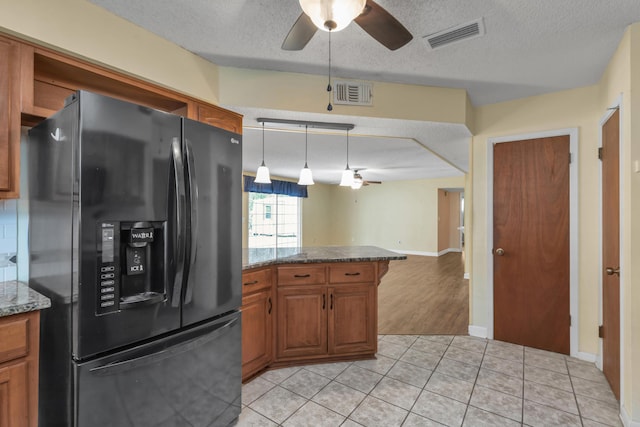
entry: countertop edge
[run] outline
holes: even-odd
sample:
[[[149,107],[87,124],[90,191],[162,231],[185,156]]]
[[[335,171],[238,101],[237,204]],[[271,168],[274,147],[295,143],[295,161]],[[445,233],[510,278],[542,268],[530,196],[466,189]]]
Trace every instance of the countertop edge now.
[[[30,288],[26,283],[15,281],[10,281],[0,282],[0,318],[3,317],[45,309],[50,307],[51,303],[50,299]]]
[[[408,256],[398,253],[393,255],[349,256],[324,256],[300,258],[296,255],[284,257],[276,257],[271,259],[258,261],[245,264],[243,262],[242,270],[245,271],[257,268],[265,267],[284,264],[306,264],[329,263],[367,262],[402,260],[406,260]],[[376,248],[382,251],[393,253],[385,249]],[[332,247],[321,247],[331,249]]]

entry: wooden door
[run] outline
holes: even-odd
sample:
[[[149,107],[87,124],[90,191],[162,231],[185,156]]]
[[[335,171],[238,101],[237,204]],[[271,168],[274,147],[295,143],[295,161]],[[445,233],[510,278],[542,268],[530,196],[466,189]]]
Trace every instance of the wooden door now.
[[[277,344],[276,359],[314,356],[327,354],[327,308],[328,304],[326,292],[326,286],[288,286],[278,290],[277,309]]]
[[[493,204],[494,224],[493,230],[494,244],[494,339],[566,354],[570,351],[569,199],[570,191],[569,168],[569,135],[501,143],[494,146]]]
[[[345,285],[329,288],[329,313],[328,336],[328,346],[330,354],[360,353],[365,352],[375,353],[377,341],[377,328],[376,321],[377,311],[375,302],[376,292],[375,285],[361,284],[359,285]]]
[[[273,324],[272,320],[273,302],[271,298],[271,289],[266,289],[250,295],[243,297],[242,306],[242,378],[244,380],[269,365],[272,359],[272,330]]]
[[[607,120],[602,129],[602,139],[603,143],[602,156],[602,183],[603,199],[602,203],[603,255],[602,264],[604,268],[602,284],[603,316],[603,326],[602,330],[603,342],[603,370],[617,399],[620,398],[620,284],[619,268],[620,262],[619,256],[620,228],[619,222],[620,214],[619,187],[619,111],[617,111]]]
[[[19,362],[21,363],[9,365],[0,369],[0,427],[26,427],[30,425],[27,407],[28,397],[27,372],[27,362]]]

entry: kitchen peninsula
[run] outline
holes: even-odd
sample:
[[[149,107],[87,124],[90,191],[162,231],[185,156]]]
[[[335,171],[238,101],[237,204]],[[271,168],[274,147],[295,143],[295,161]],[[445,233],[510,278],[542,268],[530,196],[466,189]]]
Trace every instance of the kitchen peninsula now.
[[[339,361],[374,358],[377,350],[377,288],[383,275],[388,271],[389,261],[406,259],[405,255],[370,246],[324,246],[318,247],[280,248],[255,248],[243,250],[242,355],[242,377],[244,382],[269,367],[278,367],[306,363]]]

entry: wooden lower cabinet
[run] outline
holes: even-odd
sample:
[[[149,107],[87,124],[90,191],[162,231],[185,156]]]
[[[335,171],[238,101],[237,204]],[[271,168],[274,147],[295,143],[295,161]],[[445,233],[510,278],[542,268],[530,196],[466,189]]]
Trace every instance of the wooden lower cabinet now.
[[[28,389],[27,384],[28,375],[26,362],[19,363],[0,368],[0,427],[29,426],[29,416],[27,404]]]
[[[351,360],[374,357],[377,350],[377,287],[380,279],[378,263],[371,262],[348,263],[288,264],[243,271],[242,338],[242,379],[246,381],[270,366],[284,366],[309,362]]]
[[[376,351],[377,337],[377,320],[376,287],[372,284],[365,284],[361,285],[343,285],[329,288],[330,310],[328,326],[328,350],[329,354],[364,353],[371,353]]]
[[[327,354],[327,303],[326,286],[293,286],[278,289],[277,338],[277,344],[276,359],[316,356]]]
[[[273,319],[275,306],[272,294],[272,269],[269,267],[243,272],[242,279],[243,283],[242,312],[242,378],[244,382],[270,365],[273,359]]]
[[[38,423],[38,410],[37,406],[38,398],[38,362],[39,340],[39,311],[13,315],[0,318],[0,427],[36,427]]]
[[[272,345],[272,332],[273,324],[272,320],[273,304],[271,293],[271,288],[243,297],[242,312],[242,377],[245,379],[260,371],[270,364],[273,358]]]
[[[276,360],[281,361],[287,359],[305,359],[330,356],[368,354],[374,355],[376,348],[376,288],[374,283],[354,285],[285,287],[278,289],[277,342]]]

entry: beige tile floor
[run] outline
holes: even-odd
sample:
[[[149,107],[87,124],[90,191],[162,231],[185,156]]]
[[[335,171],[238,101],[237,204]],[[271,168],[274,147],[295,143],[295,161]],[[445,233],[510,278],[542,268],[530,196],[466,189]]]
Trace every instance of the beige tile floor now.
[[[377,360],[301,366],[268,371],[242,387],[242,411],[236,426],[343,426],[347,427],[440,426],[621,426],[618,404],[603,375],[593,364],[562,355],[507,343],[464,336],[410,335],[380,335]]]

